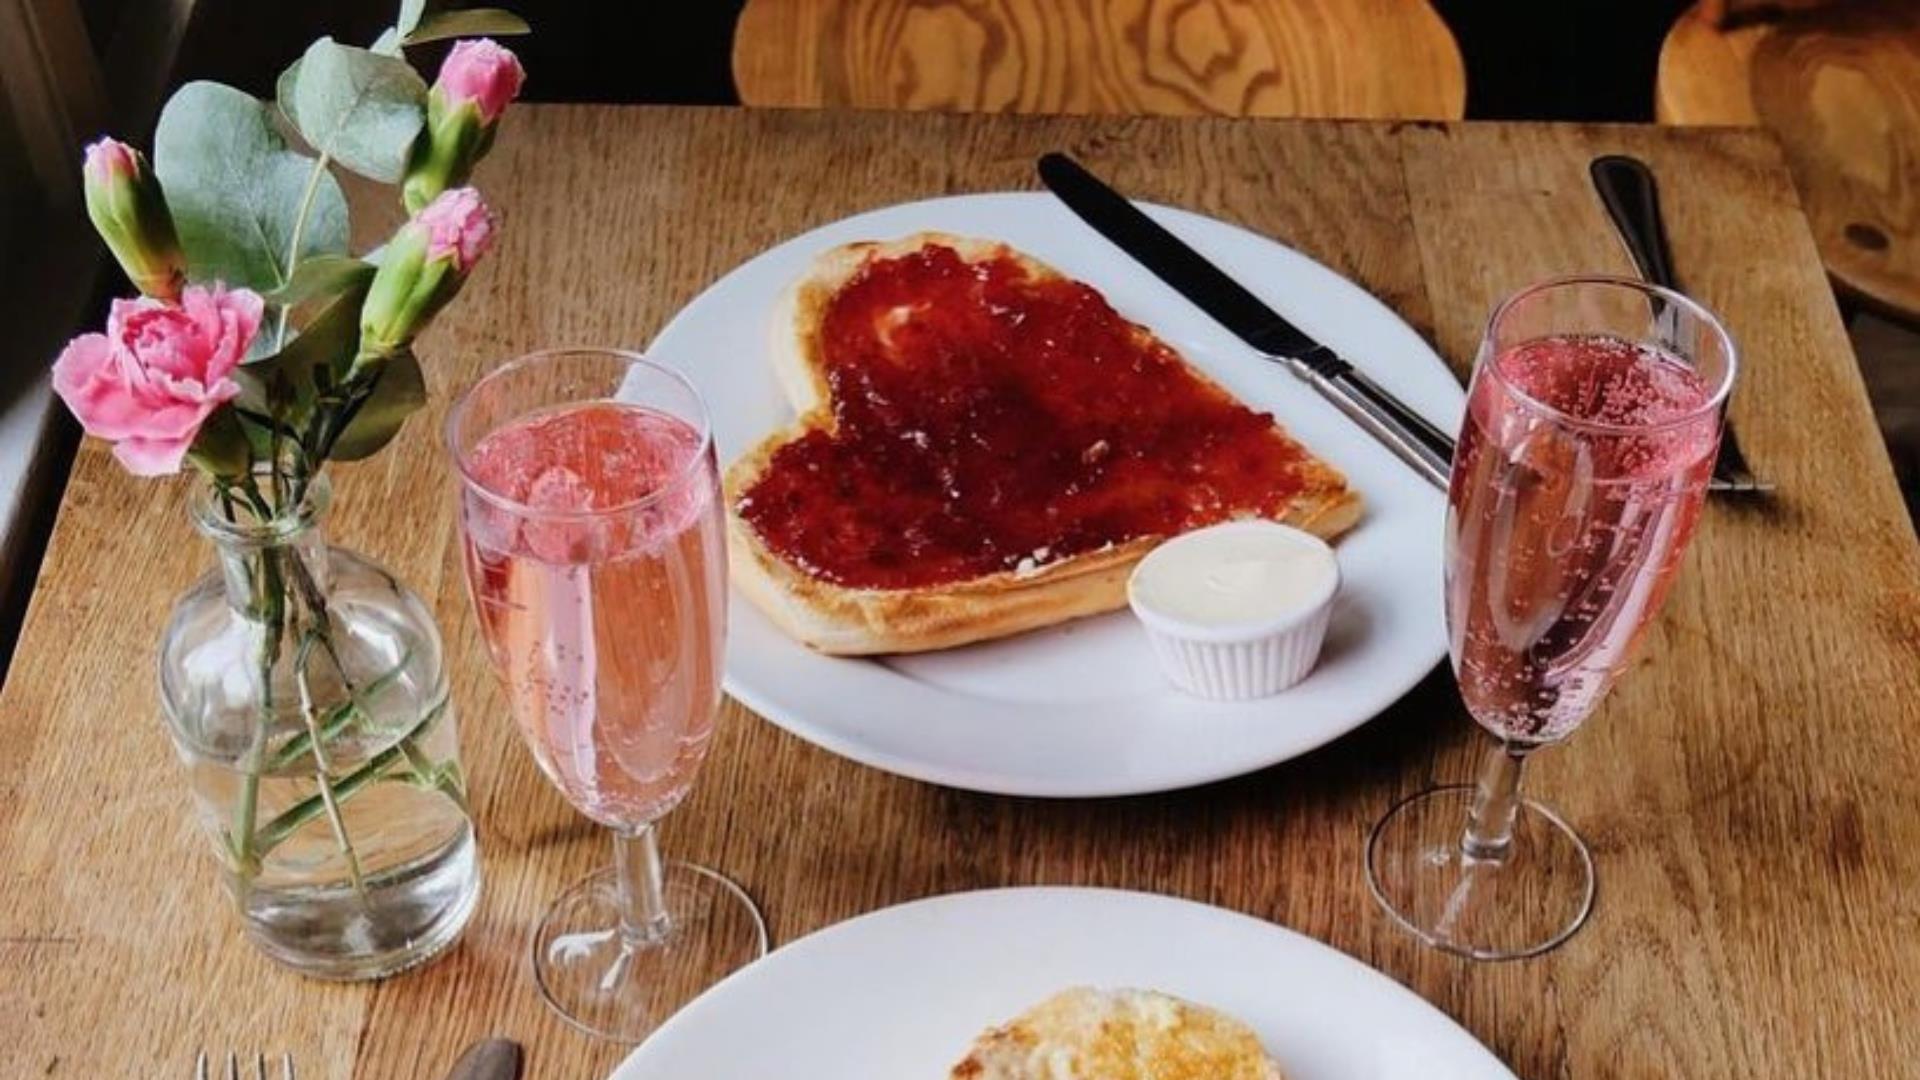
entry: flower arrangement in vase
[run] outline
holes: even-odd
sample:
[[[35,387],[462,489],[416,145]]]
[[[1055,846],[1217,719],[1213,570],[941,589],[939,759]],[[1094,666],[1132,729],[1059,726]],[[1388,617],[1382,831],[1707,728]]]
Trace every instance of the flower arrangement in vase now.
[[[484,36],[527,32],[519,18],[494,8],[428,12],[423,0],[403,0],[395,23],[368,49],[320,38],[280,78],[271,104],[215,82],[186,83],[162,110],[151,159],[110,137],[87,147],[82,177],[89,217],[140,295],[113,302],[104,332],[77,336],[54,363],[54,388],[90,435],[112,442],[115,458],[136,476],[199,473],[191,517],[217,550],[219,565],[177,601],[159,648],[161,707],[247,934],[265,953],[293,968],[327,978],[376,978],[424,961],[457,938],[478,899],[479,871],[439,635],[425,603],[377,563],[325,543],[319,530],[329,502],[326,465],[375,455],[426,400],[426,382],[412,342],[455,295],[493,242],[494,217],[468,179],[524,78],[514,54]],[[374,251],[349,253],[348,208],[335,168],[395,187],[409,218]],[[459,37],[430,87],[406,59],[407,46]]]

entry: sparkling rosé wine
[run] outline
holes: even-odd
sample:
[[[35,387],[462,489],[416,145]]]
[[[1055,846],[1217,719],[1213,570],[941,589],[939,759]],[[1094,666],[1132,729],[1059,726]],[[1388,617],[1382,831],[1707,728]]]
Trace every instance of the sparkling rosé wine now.
[[[1482,370],[1473,385],[1452,478],[1447,533],[1448,623],[1457,678],[1471,714],[1497,736],[1525,744],[1563,739],[1586,717],[1626,662],[1636,639],[1660,607],[1697,520],[1718,439],[1718,417],[1706,405],[1711,390],[1693,370],[1665,352],[1613,336],[1553,336],[1520,343],[1492,361],[1498,372]]]
[[[503,505],[469,487],[462,493],[467,565],[479,623],[511,700],[512,710],[540,766],[582,813],[610,827],[633,827],[663,815],[683,798],[705,754],[718,702],[725,605],[725,558],[717,477],[711,454],[691,425],[663,413],[635,406],[596,403],[531,414],[485,436],[469,455],[468,471],[485,488],[521,505]]]

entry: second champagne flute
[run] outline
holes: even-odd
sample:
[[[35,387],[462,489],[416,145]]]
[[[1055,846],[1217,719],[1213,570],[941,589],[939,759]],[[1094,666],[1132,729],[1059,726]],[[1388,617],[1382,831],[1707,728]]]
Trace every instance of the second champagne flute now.
[[[1589,913],[1595,888],[1591,855],[1579,835],[1551,810],[1518,794],[1522,765],[1530,754],[1565,740],[1589,716],[1628,662],[1635,642],[1655,617],[1677,572],[1701,508],[1737,363],[1731,338],[1711,313],[1679,293],[1631,280],[1595,277],[1553,280],[1522,291],[1495,310],[1480,349],[1452,473],[1445,538],[1449,648],[1463,701],[1492,737],[1478,784],[1437,788],[1402,801],[1376,827],[1367,848],[1367,877],[1375,897],[1396,921],[1431,945],[1478,959],[1518,958],[1544,952],[1572,936]]]
[[[503,366],[467,391],[448,415],[447,436],[462,481],[460,516],[467,576],[478,623],[522,734],[543,772],[579,811],[613,832],[615,864],[572,887],[552,905],[534,932],[533,967],[543,996],[567,1021],[599,1037],[636,1042],[708,985],[766,952],[765,926],[754,904],[737,885],[709,868],[660,859],[655,824],[685,797],[705,757],[720,700],[727,583],[722,496],[708,415],[684,377],[637,355],[611,350],[563,350],[536,354]]]

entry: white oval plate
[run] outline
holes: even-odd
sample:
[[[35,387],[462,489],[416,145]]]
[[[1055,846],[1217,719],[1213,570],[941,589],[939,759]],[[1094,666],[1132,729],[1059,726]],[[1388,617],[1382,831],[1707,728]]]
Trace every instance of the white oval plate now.
[[[1193,902],[1143,893],[1075,888],[1024,888],[963,893],[900,905],[847,921],[794,942],[718,984],[665,1023],[614,1074],[612,1080],[762,1080],[777,1077],[890,1080],[945,1077],[981,1030],[1011,1018],[1058,990],[1080,985],[1156,989],[1222,1010],[1250,1025],[1290,1080],[1506,1078],[1513,1076],[1492,1054],[1432,1005],[1386,976],[1314,940],[1258,919]]]
[[[1363,724],[1411,688],[1444,654],[1440,564],[1444,498],[1306,386],[1253,351],[1043,193],[1005,193],[942,198],[885,208],[838,221],[776,246],[726,275],[678,314],[654,341],[650,354],[687,372],[711,407],[719,453],[727,463],[793,417],[770,369],[767,345],[773,303],[820,251],[841,243],[936,230],[1003,240],[1100,289],[1122,314],[1150,328],[1255,408],[1270,411],[1312,450],[1343,470],[1367,502],[1364,521],[1336,545],[1344,582],[1322,660],[1308,679],[1279,696],[1249,703],[1209,703],[1181,695],[1162,679],[1141,628],[1123,611],[994,642],[929,654],[872,660],[823,657],[786,637],[736,592],[731,607],[725,686],[747,706],[803,738],[856,761],[916,779],[985,792],[1066,798],[1130,794],[1185,787],[1250,772],[1309,751]],[[1442,428],[1456,429],[1464,395],[1441,359],[1387,307],[1325,266],[1252,232],[1189,212],[1147,205],[1148,212],[1308,332],[1331,345]]]

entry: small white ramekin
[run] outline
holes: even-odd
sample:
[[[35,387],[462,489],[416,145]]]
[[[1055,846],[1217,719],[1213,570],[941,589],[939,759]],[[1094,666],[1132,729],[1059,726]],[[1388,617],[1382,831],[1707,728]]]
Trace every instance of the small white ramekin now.
[[[1301,681],[1312,670],[1322,648],[1340,578],[1337,560],[1333,560],[1334,572],[1324,589],[1281,614],[1261,622],[1198,625],[1144,603],[1134,583],[1155,557],[1199,532],[1182,535],[1159,546],[1136,566],[1128,582],[1129,605],[1147,632],[1151,647],[1166,677],[1181,691],[1212,700],[1248,700],[1274,695]],[[1333,552],[1325,542],[1308,533],[1269,521],[1236,521],[1199,530],[1260,529],[1285,531],[1290,541],[1320,549],[1332,560]]]

